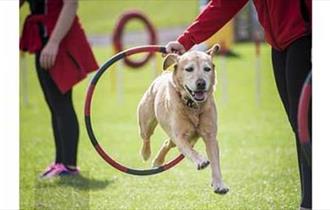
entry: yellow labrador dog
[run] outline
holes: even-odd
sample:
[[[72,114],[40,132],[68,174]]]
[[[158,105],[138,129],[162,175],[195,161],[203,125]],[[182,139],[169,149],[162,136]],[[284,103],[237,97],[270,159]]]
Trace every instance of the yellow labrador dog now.
[[[203,169],[211,163],[212,175],[212,185],[215,193],[224,194],[229,191],[228,187],[223,182],[220,168],[219,157],[219,149],[217,139],[217,112],[213,93],[215,88],[216,74],[212,60],[213,55],[220,49],[220,45],[214,45],[207,53],[195,51],[188,52],[180,56],[176,54],[168,54],[165,59],[163,65],[163,69],[165,70],[174,64],[174,72],[166,71],[157,78],[151,85],[142,98],[138,106],[138,118],[140,130],[140,134],[143,140],[141,154],[144,160],[149,159],[151,153],[150,144],[150,138],[158,122],[165,131],[169,137],[165,142],[153,161],[153,166],[159,166],[164,163],[165,157],[169,150],[176,146],[183,155],[191,160],[196,166],[198,170]],[[209,160],[198,153],[193,147],[199,137],[204,140]]]

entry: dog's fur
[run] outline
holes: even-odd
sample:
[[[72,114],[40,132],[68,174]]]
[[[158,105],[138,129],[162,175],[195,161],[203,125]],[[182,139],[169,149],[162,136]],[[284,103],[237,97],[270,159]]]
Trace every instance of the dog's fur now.
[[[166,140],[153,161],[153,166],[159,166],[164,163],[165,157],[169,150],[176,146],[183,155],[191,160],[199,170],[204,168],[211,164],[212,174],[212,185],[215,193],[225,194],[229,190],[223,182],[220,168],[219,157],[219,149],[217,139],[217,113],[213,94],[216,78],[216,74],[212,60],[213,55],[220,49],[220,45],[214,45],[207,53],[194,51],[185,53],[181,56],[174,54],[168,54],[165,59],[163,65],[164,70],[175,63],[173,72],[166,71],[153,82],[142,98],[138,106],[138,118],[140,130],[140,134],[143,140],[141,154],[144,160],[148,159],[151,153],[150,146],[150,138],[158,122],[170,138]],[[209,160],[199,154],[199,153],[192,148],[200,136],[204,140]]]

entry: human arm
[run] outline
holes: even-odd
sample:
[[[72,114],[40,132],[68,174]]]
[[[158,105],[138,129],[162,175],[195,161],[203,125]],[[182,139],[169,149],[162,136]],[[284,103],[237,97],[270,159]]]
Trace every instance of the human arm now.
[[[169,42],[166,47],[167,52],[177,52],[182,53],[187,50],[188,50],[194,45],[202,42],[206,40],[210,37],[226,24],[249,0],[211,0],[207,6],[189,27],[185,31],[182,35],[180,35],[176,41]]]
[[[53,31],[49,38],[48,42],[47,43],[41,52],[40,59],[40,64],[45,70],[49,69],[54,65],[58,51],[59,46],[62,40],[68,32],[70,29],[75,18],[78,7],[78,0],[63,0],[63,6]]]

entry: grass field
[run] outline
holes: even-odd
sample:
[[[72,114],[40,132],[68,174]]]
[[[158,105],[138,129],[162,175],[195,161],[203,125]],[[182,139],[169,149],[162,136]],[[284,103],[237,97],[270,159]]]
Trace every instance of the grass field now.
[[[225,181],[230,188],[229,194],[222,196],[213,193],[210,184],[210,168],[198,172],[190,161],[185,160],[173,169],[158,175],[147,177],[137,177],[124,174],[107,165],[98,155],[90,143],[83,121],[83,105],[89,78],[74,88],[74,101],[80,124],[79,165],[83,173],[74,179],[67,178],[43,181],[37,179],[39,173],[54,159],[54,146],[49,112],[42,95],[36,76],[33,56],[26,56],[26,69],[28,89],[21,83],[20,100],[20,208],[25,209],[187,209],[230,209],[234,210],[245,209],[297,209],[300,195],[299,179],[294,140],[276,90],[271,68],[269,46],[263,45],[261,50],[262,64],[261,104],[257,106],[255,102],[254,76],[254,46],[250,44],[241,44],[234,47],[234,51],[241,55],[239,59],[231,58],[226,60],[226,71],[220,68],[222,58],[216,57],[215,62],[218,73],[218,82],[216,96],[219,119],[219,129],[218,138],[220,142],[222,169]],[[128,69],[122,65],[114,67],[112,76],[108,71],[102,78],[97,88],[92,113],[92,119],[96,135],[104,149],[117,160],[131,167],[142,168],[150,168],[150,161],[144,163],[138,153],[141,141],[139,137],[136,119],[136,105],[154,77],[154,66],[160,66],[160,61],[149,64],[140,70]],[[182,1],[166,0],[148,1],[132,0],[118,1],[80,1],[79,15],[88,35],[99,34],[103,35],[111,32],[120,13],[131,8],[143,10],[157,27],[166,27],[186,25],[196,16],[198,5],[196,0],[186,0]],[[113,79],[119,69],[123,76],[124,94],[121,101],[118,100]],[[152,139],[153,157],[167,135],[158,127]],[[110,48],[96,46],[93,50],[100,64],[106,61],[110,56]],[[228,101],[223,101],[222,79],[226,72],[228,81]],[[20,18],[21,22],[28,12],[28,8],[26,4],[21,11]],[[23,96],[27,91],[30,101],[29,105],[24,105]],[[205,154],[202,140],[196,146],[197,150]],[[141,29],[138,24],[130,24],[128,30]],[[173,149],[168,158],[178,155],[177,149]],[[23,79],[23,69],[21,69],[21,79]]]
[[[210,184],[210,168],[198,172],[187,159],[171,170],[155,176],[145,177],[137,177],[124,174],[107,165],[97,154],[88,139],[83,120],[83,105],[88,78],[74,89],[74,101],[80,124],[79,164],[82,170],[82,175],[75,179],[57,179],[50,181],[39,181],[36,176],[48,164],[53,161],[54,151],[49,112],[43,99],[34,68],[32,55],[26,58],[28,78],[30,105],[26,107],[21,99],[20,110],[20,205],[22,209],[189,209],[297,209],[299,201],[300,191],[298,172],[294,141],[276,90],[272,73],[268,46],[262,45],[262,94],[260,107],[255,104],[254,85],[254,47],[250,44],[235,45],[235,51],[241,55],[240,59],[231,58],[226,60],[228,83],[228,99],[226,103],[222,99],[222,88],[218,82],[216,96],[219,113],[219,129],[218,138],[220,142],[222,168],[225,181],[230,188],[229,194],[222,196],[213,193]],[[139,168],[148,168],[151,162],[144,163],[138,153],[141,141],[138,135],[135,110],[141,96],[153,78],[152,66],[156,64],[150,64],[139,70],[128,69],[122,66],[115,67],[115,71],[121,70],[124,77],[124,94],[122,102],[117,101],[109,73],[103,76],[97,89],[92,111],[95,130],[98,139],[107,152],[115,158],[126,165]],[[165,137],[164,132],[158,128],[152,140],[153,156]],[[109,48],[93,48],[100,64],[109,58]],[[218,81],[221,81],[224,70],[219,68],[221,58],[216,57],[215,62],[218,69]],[[199,141],[196,149],[205,154],[203,142]],[[170,157],[177,155],[177,149],[173,149]],[[22,99],[24,91],[22,89],[20,93]]]

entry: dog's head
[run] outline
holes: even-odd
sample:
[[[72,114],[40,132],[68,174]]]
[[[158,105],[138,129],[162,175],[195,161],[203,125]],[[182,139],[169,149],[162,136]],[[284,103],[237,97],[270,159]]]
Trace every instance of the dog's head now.
[[[184,90],[195,102],[200,103],[205,102],[210,94],[213,92],[213,88],[215,84],[215,76],[216,78],[215,66],[212,61],[214,54],[220,50],[220,46],[217,44],[210,49],[206,52],[194,51],[188,52],[182,55],[172,54],[168,54],[165,59],[163,65],[163,69],[166,70],[170,66],[174,64],[173,80],[176,86],[182,90]]]

